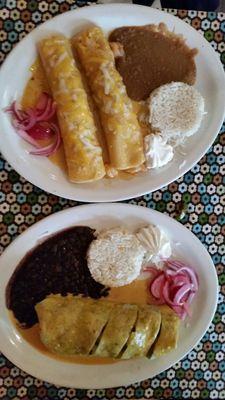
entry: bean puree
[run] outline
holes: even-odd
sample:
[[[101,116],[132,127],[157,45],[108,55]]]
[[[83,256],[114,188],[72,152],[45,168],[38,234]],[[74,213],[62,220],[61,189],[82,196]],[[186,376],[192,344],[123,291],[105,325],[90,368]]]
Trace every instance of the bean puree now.
[[[196,74],[196,67],[194,57],[197,53],[197,49],[190,49],[186,44],[184,38],[169,31],[164,23],[157,25],[153,25],[126,27],[117,28],[110,34],[109,39],[110,42],[120,43],[123,47],[124,52],[121,52],[122,56],[116,56],[116,66],[122,77],[129,96],[132,100],[138,101],[147,99],[152,91],[162,85],[174,81],[184,82],[191,85],[195,84]]]

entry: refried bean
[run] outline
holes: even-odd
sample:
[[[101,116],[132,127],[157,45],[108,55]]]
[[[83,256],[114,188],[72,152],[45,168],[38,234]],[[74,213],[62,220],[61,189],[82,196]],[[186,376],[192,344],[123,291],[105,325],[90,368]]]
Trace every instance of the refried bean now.
[[[115,55],[116,61],[116,66],[123,79],[129,97],[133,100],[139,101],[147,99],[152,91],[164,84],[176,81],[183,82],[192,85],[195,83],[196,75],[196,67],[194,57],[197,53],[197,49],[191,49],[187,46],[183,37],[167,30],[166,24],[161,23],[158,25],[153,25],[126,27],[116,28],[110,35],[108,40],[114,44],[118,43],[123,46],[124,55],[120,56]]]
[[[90,244],[95,238],[93,229],[85,226],[78,226],[62,231],[47,239],[29,252],[20,263],[14,272],[7,286],[6,293],[6,299],[7,307],[13,311],[15,317],[21,325],[28,328],[35,324],[38,320],[34,306],[50,294],[56,294],[67,295],[67,293],[71,293],[75,295],[79,294],[97,299],[103,296],[107,296],[109,289],[98,283],[91,277],[86,260],[86,253]]]

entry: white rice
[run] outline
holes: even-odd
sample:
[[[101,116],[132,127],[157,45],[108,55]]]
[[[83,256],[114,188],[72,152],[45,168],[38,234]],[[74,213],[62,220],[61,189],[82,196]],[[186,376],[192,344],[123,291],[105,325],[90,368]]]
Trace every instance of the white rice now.
[[[149,121],[153,129],[160,132],[162,136],[169,140],[188,137],[196,133],[200,126],[204,113],[204,100],[202,96],[194,87],[182,82],[171,82],[173,83],[163,85],[152,92],[149,99]]]
[[[87,256],[88,265],[91,275],[97,282],[110,287],[117,287],[127,285],[136,279],[140,273],[143,260],[145,254],[145,250],[135,235],[124,229],[119,228],[115,228],[102,232],[90,245]]]

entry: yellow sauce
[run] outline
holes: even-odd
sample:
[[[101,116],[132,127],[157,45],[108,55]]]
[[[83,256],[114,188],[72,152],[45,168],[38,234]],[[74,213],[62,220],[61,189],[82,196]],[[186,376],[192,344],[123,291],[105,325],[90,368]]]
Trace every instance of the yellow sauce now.
[[[35,62],[30,68],[31,76],[26,85],[21,101],[22,109],[26,109],[30,107],[35,107],[41,94],[44,92],[51,94],[50,89],[39,57]],[[67,169],[64,152],[63,145],[61,145],[58,150],[52,155],[48,157],[52,162],[58,166],[66,173]],[[41,141],[43,146],[49,144],[49,141]]]
[[[110,293],[107,299],[116,302],[121,303],[125,303],[130,304],[128,303],[141,304],[147,304],[149,300],[149,295],[147,289],[147,284],[148,280],[135,280],[135,281],[128,285],[120,287],[112,288],[110,289]]]
[[[30,107],[35,107],[40,96],[43,92],[49,93],[50,95],[50,89],[42,66],[41,63],[40,59],[38,58],[35,62],[30,68],[31,76],[27,83],[26,87],[25,87],[21,101],[22,109],[26,109]]]
[[[40,339],[39,332],[39,324],[36,324],[32,327],[28,329],[21,328],[18,324],[16,320],[10,311],[10,316],[13,322],[20,334],[25,340],[39,351],[45,355],[58,360],[73,363],[93,365],[94,364],[109,364],[114,363],[119,361],[108,358],[93,357],[75,356],[65,356],[51,353],[43,344]],[[149,298],[147,288],[147,280],[137,280],[132,283],[128,285],[118,288],[112,288],[109,295],[107,299],[115,302],[124,303],[147,304]]]

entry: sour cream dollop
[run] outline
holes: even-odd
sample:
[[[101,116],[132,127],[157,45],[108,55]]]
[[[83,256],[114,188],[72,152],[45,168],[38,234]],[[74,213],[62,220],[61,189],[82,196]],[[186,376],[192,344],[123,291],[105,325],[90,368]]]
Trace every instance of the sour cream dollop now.
[[[144,147],[146,162],[146,167],[149,169],[162,167],[172,160],[174,154],[173,149],[173,147],[166,142],[166,139],[159,135],[151,134],[144,137]]]
[[[170,257],[172,253],[170,240],[165,232],[160,228],[152,224],[147,226],[140,229],[136,234],[137,237],[144,248],[145,248],[146,252],[144,259],[145,264],[149,262],[153,263],[160,269],[163,265],[162,259],[166,259]]]

